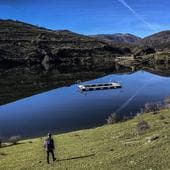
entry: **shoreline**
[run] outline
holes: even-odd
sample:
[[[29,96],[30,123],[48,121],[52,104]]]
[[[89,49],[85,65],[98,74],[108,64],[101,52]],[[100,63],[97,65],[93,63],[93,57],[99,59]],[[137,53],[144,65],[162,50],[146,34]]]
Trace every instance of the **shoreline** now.
[[[130,169],[138,170],[147,169],[158,169],[162,170],[170,168],[170,147],[169,143],[170,137],[170,110],[165,109],[156,114],[150,113],[145,113],[135,117],[135,118],[124,122],[98,127],[91,129],[75,131],[52,136],[55,142],[56,150],[54,150],[57,159],[56,163],[51,161],[49,165],[46,160],[46,153],[43,147],[43,141],[44,137],[40,138],[32,138],[25,140],[21,140],[18,144],[7,147],[0,148],[0,169],[14,169],[18,170],[23,169],[37,170],[46,169],[109,169],[117,170]],[[141,134],[137,126],[143,121],[149,125]]]

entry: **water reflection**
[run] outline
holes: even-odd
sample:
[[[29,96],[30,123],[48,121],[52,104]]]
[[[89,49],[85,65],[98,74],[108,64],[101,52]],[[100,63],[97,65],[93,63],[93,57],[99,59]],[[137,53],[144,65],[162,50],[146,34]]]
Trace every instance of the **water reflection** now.
[[[0,67],[0,105],[4,104],[36,94],[60,87],[68,86],[75,83],[78,80],[84,81],[97,78],[112,73],[122,73],[131,72],[131,68],[120,66],[118,70],[114,65],[104,66],[86,65],[88,66],[70,66],[70,67],[66,65],[60,65],[58,66],[50,65],[50,68],[48,65],[48,69],[41,66],[28,67],[24,67],[4,68]]]
[[[80,93],[76,84],[74,84],[68,87],[64,87],[49,91],[44,93],[20,100],[16,102],[9,104],[0,107],[0,136],[23,135],[21,136],[30,137],[40,135],[45,135],[50,130],[59,133],[59,132],[70,131],[76,129],[88,128],[104,124],[107,116],[116,111],[121,115],[125,115],[138,112],[143,107],[146,102],[157,101],[162,101],[164,97],[170,95],[170,78],[156,75],[145,71],[138,71],[131,73],[128,72],[123,74],[110,74],[100,71],[96,75],[101,78],[85,82],[83,83],[106,82],[110,80],[118,81],[122,82],[123,88],[119,89],[85,92],[87,93]],[[73,71],[71,75],[66,71],[67,70],[62,69],[62,74],[66,76],[66,80],[69,76],[77,75],[77,70],[75,75]],[[89,71],[84,71],[83,75],[80,73],[76,78],[88,78]],[[49,79],[51,80],[53,76],[57,75],[56,79],[61,73],[59,70],[60,74],[55,74]],[[72,81],[75,80],[71,78],[68,84]],[[102,74],[109,74],[101,77]],[[44,77],[42,76],[41,83]]]

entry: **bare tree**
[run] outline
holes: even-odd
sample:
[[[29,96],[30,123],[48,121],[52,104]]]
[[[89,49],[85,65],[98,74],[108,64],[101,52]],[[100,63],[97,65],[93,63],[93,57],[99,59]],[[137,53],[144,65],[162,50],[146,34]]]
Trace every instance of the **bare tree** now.
[[[136,126],[138,134],[143,134],[146,130],[150,128],[150,127],[147,121],[141,120]]]
[[[11,142],[13,144],[17,144],[21,138],[21,136],[13,136],[9,138],[9,142]]]
[[[166,96],[168,97],[164,97],[166,98],[164,100],[165,108],[168,108],[169,110],[170,106],[170,96]]]
[[[106,118],[107,124],[112,124],[116,123],[120,121],[120,119],[116,113],[112,113],[108,118],[107,120]]]
[[[158,110],[159,112],[162,108],[162,104],[159,102],[154,102],[156,103],[152,102],[150,103],[146,103],[144,107],[144,112],[149,113],[149,112],[153,112],[154,114],[158,113]]]

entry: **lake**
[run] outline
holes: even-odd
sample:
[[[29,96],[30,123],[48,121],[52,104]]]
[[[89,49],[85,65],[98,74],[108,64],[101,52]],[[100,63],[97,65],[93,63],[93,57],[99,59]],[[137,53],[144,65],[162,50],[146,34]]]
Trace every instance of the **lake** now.
[[[46,135],[50,131],[56,133],[60,133],[75,130],[94,127],[102,125],[106,123],[106,120],[110,114],[115,112],[121,116],[138,113],[142,107],[143,108],[145,103],[149,102],[162,101],[166,96],[170,96],[170,78],[153,74],[142,70],[136,72],[121,74],[110,74],[94,80],[83,82],[84,84],[91,83],[95,83],[113,81],[118,81],[122,83],[122,88],[118,89],[105,90],[84,92],[80,92],[76,84],[66,87],[58,88],[53,90],[29,97],[4,105],[0,106],[0,136],[5,137],[9,137],[15,135],[20,135],[25,138]]]

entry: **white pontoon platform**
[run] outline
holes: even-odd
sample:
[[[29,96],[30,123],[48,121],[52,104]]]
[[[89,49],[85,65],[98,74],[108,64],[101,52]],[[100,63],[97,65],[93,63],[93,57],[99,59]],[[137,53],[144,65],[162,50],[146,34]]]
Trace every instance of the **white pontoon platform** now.
[[[87,84],[83,85],[85,84],[78,85],[78,86],[81,91],[86,91],[97,90],[112,89],[121,88],[122,87],[120,83],[112,82],[108,82],[110,83],[103,83],[91,84]]]

